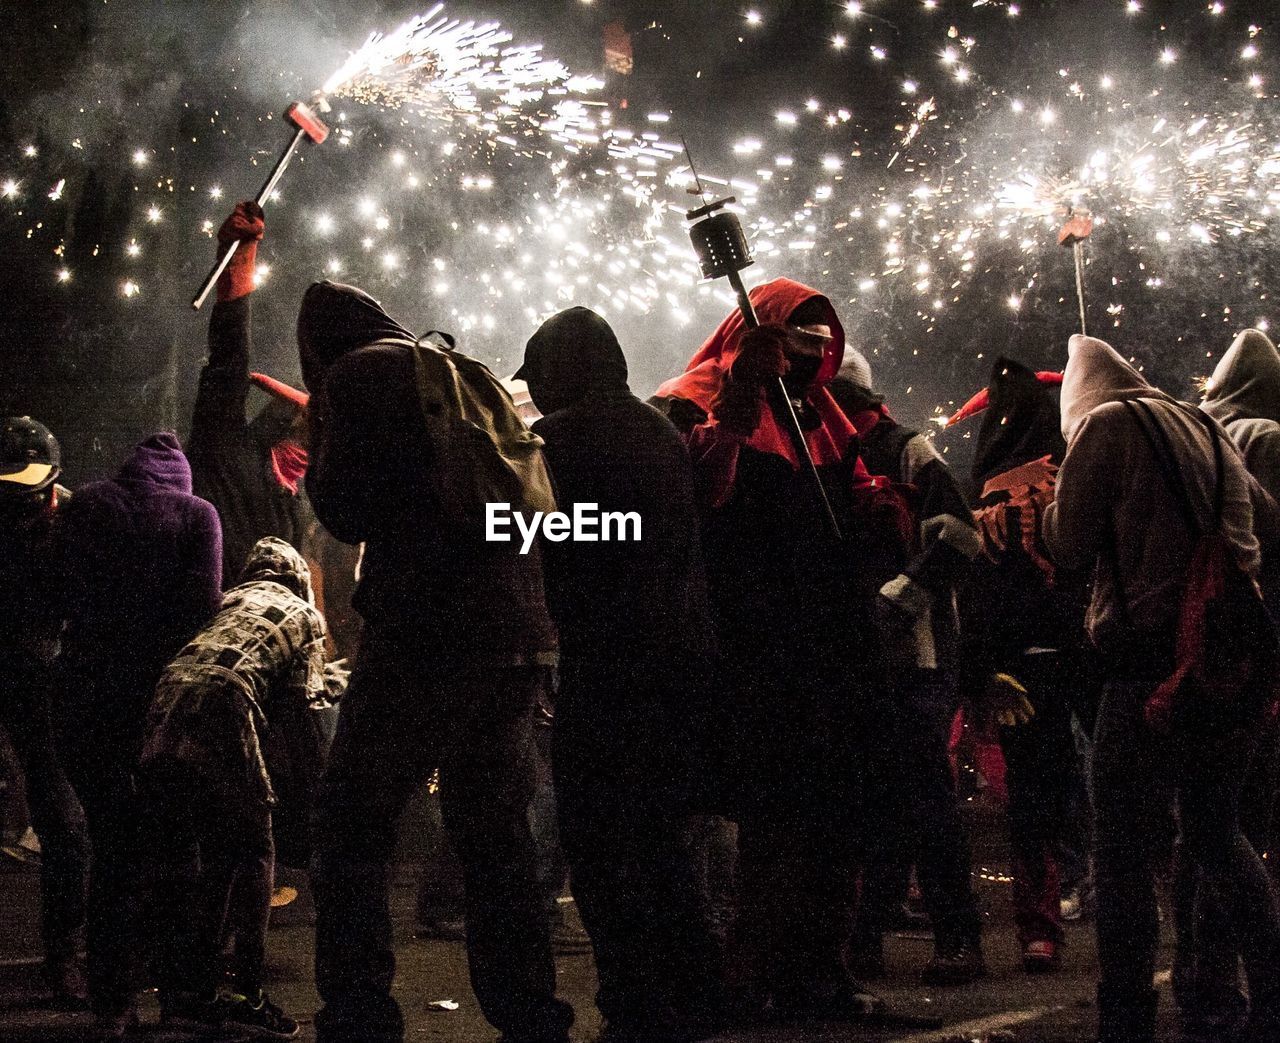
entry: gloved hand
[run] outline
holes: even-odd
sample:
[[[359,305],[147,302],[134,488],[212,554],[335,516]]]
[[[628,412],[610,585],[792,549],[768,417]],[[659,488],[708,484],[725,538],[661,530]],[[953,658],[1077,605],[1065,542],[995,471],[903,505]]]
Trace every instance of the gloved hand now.
[[[730,379],[736,382],[758,386],[766,385],[784,376],[791,367],[786,355],[790,335],[784,327],[775,325],[765,325],[748,330],[741,339],[738,353],[729,370]]]
[[[992,675],[988,683],[984,698],[988,718],[998,725],[1004,727],[1015,727],[1026,724],[1034,718],[1036,711],[1027,696],[1027,691],[1017,678],[1009,674],[999,672]]]
[[[223,223],[218,233],[219,257],[236,241],[240,244],[217,283],[217,301],[222,302],[232,301],[246,295],[254,289],[257,244],[263,238],[264,226],[263,210],[254,201],[243,201],[238,203],[232,213]]]
[[[762,326],[747,331],[742,338],[737,356],[729,368],[728,377],[711,405],[711,414],[724,429],[742,437],[749,437],[759,425],[765,401],[764,389],[785,374],[790,367],[785,352],[788,339],[787,331],[781,326]]]

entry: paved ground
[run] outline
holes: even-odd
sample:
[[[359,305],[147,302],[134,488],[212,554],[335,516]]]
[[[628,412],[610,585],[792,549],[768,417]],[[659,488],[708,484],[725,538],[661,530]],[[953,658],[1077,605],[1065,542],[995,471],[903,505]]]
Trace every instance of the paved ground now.
[[[936,1043],[976,1039],[1015,1040],[1019,1043],[1084,1043],[1092,1039],[1094,966],[1091,924],[1073,926],[1062,970],[1051,977],[1027,978],[1017,964],[999,820],[987,808],[971,807],[979,889],[988,913],[986,948],[991,975],[978,985],[955,989],[927,989],[914,983],[916,975],[931,951],[931,941],[923,934],[894,936],[888,947],[891,979],[881,991],[903,1010],[938,1013],[949,1027],[940,1032],[872,1032],[841,1025],[779,1026],[718,1037],[726,1043],[815,1043],[840,1040],[873,1043]],[[465,959],[460,945],[412,939],[412,877],[407,871],[394,892],[399,962],[395,988],[408,1020],[408,1040],[447,1043],[491,1043],[496,1035],[481,1018],[467,984]],[[39,946],[36,928],[38,877],[28,868],[10,866],[0,870],[0,1041],[7,1043],[69,1043],[86,1038],[88,1017],[50,1013],[34,1005],[34,969]],[[279,912],[271,935],[272,994],[286,1009],[305,1020],[303,1040],[313,1040],[310,1018],[317,1004],[311,977],[311,911],[305,892],[296,904]],[[559,957],[560,991],[578,1010],[577,1039],[592,1041],[600,1025],[592,1004],[594,973],[590,956]],[[138,1037],[156,1043],[202,1038],[158,1030],[155,997],[146,998],[143,1019],[152,1025]],[[1167,974],[1161,975],[1165,1038],[1172,1041]],[[432,1002],[456,1000],[457,1011],[434,1010]],[[1167,949],[1161,966],[1169,965]]]

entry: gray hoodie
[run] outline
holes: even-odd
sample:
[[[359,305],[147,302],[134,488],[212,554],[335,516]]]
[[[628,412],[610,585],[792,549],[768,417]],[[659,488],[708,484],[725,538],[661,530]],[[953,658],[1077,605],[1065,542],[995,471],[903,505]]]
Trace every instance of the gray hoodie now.
[[[1240,451],[1250,472],[1273,498],[1280,498],[1280,354],[1272,343],[1261,331],[1250,329],[1240,333],[1218,364],[1206,389],[1201,408],[1224,426]]]
[[[1140,632],[1172,636],[1195,543],[1141,428],[1124,403],[1140,399],[1150,406],[1170,442],[1194,508],[1203,525],[1210,525],[1215,474],[1211,436],[1192,408],[1155,389],[1110,346],[1095,338],[1072,336],[1062,392],[1063,431],[1069,446],[1057,478],[1056,500],[1045,510],[1044,539],[1058,565],[1068,568],[1094,568],[1093,594],[1085,625],[1096,642],[1105,643],[1126,620]],[[1256,577],[1260,564],[1259,542],[1253,531],[1257,519],[1269,533],[1276,525],[1275,506],[1250,476],[1224,431],[1224,503],[1221,528],[1244,571]]]

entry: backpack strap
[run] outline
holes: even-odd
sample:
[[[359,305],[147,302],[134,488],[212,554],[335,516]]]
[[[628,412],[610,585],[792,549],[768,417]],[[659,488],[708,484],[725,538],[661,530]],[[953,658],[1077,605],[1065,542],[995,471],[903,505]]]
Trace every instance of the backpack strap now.
[[[1203,423],[1210,435],[1214,448],[1216,472],[1216,478],[1214,500],[1214,523],[1215,529],[1220,528],[1222,516],[1225,506],[1225,463],[1223,453],[1221,433],[1215,420],[1199,409],[1194,409],[1196,416]]]
[[[1140,399],[1136,401],[1125,401],[1124,405],[1137,419],[1165,480],[1166,485],[1172,493],[1185,523],[1194,537],[1199,538],[1205,535],[1206,528],[1199,520],[1175,453],[1167,435],[1148,403]],[[1220,443],[1216,431],[1210,429],[1210,435],[1214,447],[1215,477],[1212,530],[1219,529],[1224,497],[1224,469]]]

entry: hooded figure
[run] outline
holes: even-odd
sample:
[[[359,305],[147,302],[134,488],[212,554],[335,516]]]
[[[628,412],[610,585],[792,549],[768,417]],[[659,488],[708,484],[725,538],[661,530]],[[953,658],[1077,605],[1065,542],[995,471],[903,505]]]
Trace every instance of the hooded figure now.
[[[712,334],[682,375],[660,386],[655,402],[686,436],[703,505],[703,545],[720,650],[720,697],[724,716],[717,774],[725,791],[726,809],[739,823],[742,905],[732,973],[760,1000],[799,1014],[865,1014],[871,1001],[848,976],[841,953],[848,936],[851,896],[846,889],[855,831],[866,722],[856,719],[867,688],[876,684],[872,609],[877,591],[906,564],[899,529],[867,511],[864,497],[877,491],[858,458],[855,427],[825,386],[841,365],[844,331],[827,297],[783,278],[754,288],[750,295],[764,327],[748,332],[736,311]],[[770,399],[780,375],[801,421],[808,446],[846,540],[834,541],[823,524],[811,485]]]
[[[1259,330],[1249,329],[1239,334],[1218,364],[1206,388],[1201,408],[1224,426],[1239,450],[1250,472],[1273,498],[1280,497],[1280,354],[1267,336]]]
[[[739,454],[744,450],[777,457],[799,472],[802,465],[787,429],[772,408],[749,410],[743,419],[740,398],[757,402],[761,389],[774,375],[789,377],[789,391],[801,418],[809,453],[819,468],[841,462],[857,432],[825,387],[839,369],[845,346],[844,330],[829,301],[816,291],[785,278],[754,287],[749,294],[764,333],[749,331],[737,309],[727,317],[692,358],[683,374],[659,386],[653,403],[669,415],[679,429],[691,431],[688,440],[704,495],[715,506],[722,506],[732,494]],[[765,351],[749,353],[734,382],[733,375],[745,340],[754,337],[754,343],[768,345]],[[754,357],[776,354],[779,373],[755,372]],[[778,331],[798,329],[809,325],[814,335],[779,339]],[[782,357],[798,341],[807,342],[803,360]]]
[[[669,421],[629,392],[626,359],[608,322],[587,308],[575,307],[549,318],[530,338],[517,378],[526,380],[533,402],[544,415],[532,428],[542,437],[561,509],[571,514],[577,505],[640,517],[639,540],[546,543],[544,554],[548,602],[560,636],[562,659],[554,725],[554,765],[560,838],[570,866],[573,892],[595,950],[601,986],[596,1000],[611,1029],[630,1038],[674,1041],[706,1036],[695,1014],[711,1009],[718,962],[698,909],[685,834],[693,780],[701,767],[688,755],[706,710],[709,627],[691,467],[681,437]]]
[[[90,1001],[106,1033],[127,1022],[134,999],[139,941],[135,932],[141,858],[148,845],[141,834],[142,812],[132,781],[151,693],[164,666],[216,610],[221,596],[221,539],[217,512],[210,503],[191,495],[191,471],[177,438],[165,432],[143,440],[115,478],[85,485],[60,512],[57,543],[67,589],[60,688],[68,773],[84,807],[93,851],[89,898],[88,961]]]
[[[192,471],[175,434],[161,433],[142,440],[114,479],[87,484],[61,511],[60,547],[68,586],[67,626],[63,639],[63,665],[90,682],[91,692],[67,692],[84,715],[78,722],[106,730],[95,738],[125,739],[135,757],[148,695],[164,666],[217,607],[220,599],[221,563],[220,528],[216,512],[208,502],[192,495]],[[120,698],[104,699],[109,692]]]
[[[304,294],[297,320],[297,339],[304,382],[313,391],[318,389],[328,368],[340,358],[355,350],[382,341],[415,343],[417,338],[384,311],[376,300],[357,287],[325,280],[310,285]]]
[[[278,538],[266,536],[255,545],[238,582],[225,593],[220,611],[166,668],[150,708],[141,762],[146,767],[164,766],[199,781],[198,786],[244,804],[276,805],[278,798],[264,746],[268,728],[275,732],[285,720],[295,720],[297,708],[323,708],[327,703],[325,682],[324,623],[314,606],[309,568],[298,552]],[[310,776],[318,779],[321,756],[311,756]],[[287,864],[305,866],[307,859],[294,857]]]
[[[1280,494],[1280,355],[1266,334],[1253,328],[1239,334],[1218,364],[1205,389],[1201,408],[1225,427],[1252,476],[1273,499]],[[1240,991],[1238,969],[1240,946],[1219,899],[1200,887],[1194,903],[1176,910],[1179,931],[1174,981],[1194,985],[1193,1001],[1205,1009],[1201,1013],[1211,1018],[1243,1010],[1246,1002]],[[1277,722],[1273,720],[1260,730],[1259,746],[1240,797],[1242,829],[1254,848],[1266,858],[1274,879],[1276,840],[1276,782],[1280,757]],[[1260,584],[1273,616],[1280,605],[1280,564],[1265,546]],[[1188,1006],[1186,986],[1175,990],[1180,1006]]]
[[[186,645],[164,672],[151,703],[140,765],[169,843],[188,852],[200,871],[167,931],[161,1001],[167,1015],[213,1024],[269,1022],[281,1036],[296,1025],[264,997],[265,945],[276,852],[273,843],[273,807],[304,825],[279,854],[281,863],[305,867],[309,853],[306,825],[324,762],[323,732],[314,712],[329,706],[325,677],[324,622],[314,605],[308,566],[297,551],[279,538],[265,537],[256,543],[237,584],[225,594],[220,612]],[[224,973],[223,944],[229,933],[234,939],[236,993],[248,997],[244,1004],[217,996]]]
[[[1203,579],[1191,570],[1200,541],[1184,514],[1193,513],[1198,529],[1216,533],[1243,574],[1256,577],[1260,560],[1255,524],[1268,535],[1275,530],[1274,505],[1251,478],[1217,423],[1156,390],[1106,343],[1079,335],[1071,337],[1062,395],[1063,431],[1069,443],[1044,520],[1045,542],[1058,567],[1094,568],[1094,585],[1087,626],[1100,652],[1104,684],[1096,729],[1093,771],[1099,984],[1099,1035],[1103,1043],[1148,1043],[1154,1038],[1157,996],[1151,985],[1159,933],[1153,876],[1174,800],[1179,804],[1180,852],[1223,903],[1232,935],[1241,942],[1253,1010],[1247,1039],[1274,1039],[1280,1030],[1280,913],[1265,868],[1239,827],[1239,788],[1256,746],[1257,730],[1243,725],[1206,691],[1189,694],[1178,703],[1176,728],[1164,735],[1148,725],[1149,703],[1176,667],[1177,628],[1184,592]]]
[[[57,1003],[69,1009],[82,1008],[87,1000],[83,966],[86,888],[90,853],[82,808],[69,782],[56,744],[52,699],[52,663],[62,625],[52,534],[61,509],[69,500],[69,492],[56,482],[60,474],[60,446],[48,428],[28,417],[0,418],[0,726],[18,758],[32,825],[40,844],[41,930],[44,953],[42,979],[54,992]]]
[[[851,347],[828,390],[858,430],[861,460],[870,472],[912,490],[918,549],[899,574],[881,587],[878,608],[894,658],[880,704],[882,715],[868,807],[880,815],[880,825],[869,831],[875,846],[864,872],[858,912],[856,952],[863,965],[883,974],[883,940],[892,912],[901,904],[906,880],[914,864],[934,932],[936,954],[923,973],[926,984],[961,983],[979,977],[984,968],[980,941],[981,917],[972,891],[969,838],[959,814],[949,755],[949,736],[957,705],[958,590],[966,583],[980,547],[971,514],[956,481],[929,439],[897,423],[873,386],[870,365],[861,353]]]
[[[394,964],[387,887],[399,813],[436,767],[441,768],[440,798],[445,821],[465,871],[468,946],[474,990],[486,1018],[511,1038],[558,1040],[566,1035],[573,1011],[554,997],[555,972],[546,920],[536,894],[534,850],[527,813],[534,784],[530,751],[534,703],[556,654],[555,632],[546,608],[539,548],[522,555],[520,542],[491,541],[447,515],[438,496],[442,475],[464,470],[458,456],[431,438],[442,417],[425,414],[417,340],[358,289],[317,282],[305,294],[298,320],[299,351],[311,400],[312,442],[306,487],[319,520],[340,541],[365,544],[362,573],[352,602],[365,620],[357,663],[342,710],[317,815],[313,884],[317,901],[317,980],[324,1007],[316,1017],[317,1039],[400,1043],[404,1022],[391,990]],[[441,334],[433,351],[451,351],[452,339]]]
[[[295,391],[260,374],[250,374],[254,253],[263,231],[261,212],[252,204],[241,203],[219,232],[219,243],[224,250],[232,240],[240,243],[227,272],[219,281],[217,301],[212,308],[208,337],[209,355],[199,380],[187,449],[196,493],[217,507],[223,531],[223,578],[227,584],[233,583],[258,538],[276,535],[300,550],[310,516],[303,499],[296,494],[307,464],[301,420],[303,409]],[[247,415],[251,388],[255,383],[270,396],[251,420]]]
[[[1193,410],[1154,387],[1107,343],[1077,334],[1071,338],[1061,397],[1062,430],[1069,450],[1058,476],[1055,503],[1046,509],[1042,531],[1057,567],[1088,568],[1113,549],[1117,555],[1096,569],[1087,620],[1089,633],[1099,645],[1125,626],[1171,636],[1195,539],[1189,530],[1136,421],[1124,407],[1125,401],[1150,401],[1171,442],[1201,524],[1209,525],[1214,487],[1211,437]],[[1260,565],[1259,541],[1254,532],[1253,504],[1268,507],[1258,520],[1270,527],[1273,508],[1266,506],[1237,453],[1224,454],[1224,504],[1220,527],[1244,572],[1256,576]]]
[[[1024,966],[1031,973],[1055,969],[1063,936],[1060,908],[1065,829],[1071,800],[1078,784],[1070,715],[1082,691],[1083,600],[1080,583],[1068,572],[1054,568],[1044,544],[1040,520],[1054,496],[1055,477],[1065,450],[1054,387],[1060,376],[1037,373],[1003,356],[994,364],[989,385],[952,418],[952,424],[982,411],[972,471],[982,495],[974,515],[983,544],[971,584],[962,595],[964,645],[961,660],[966,676],[961,688],[981,707],[990,693],[1012,694],[994,679],[1011,678],[1023,691],[1027,720],[1000,728],[998,735],[1007,766],[1008,818],[1014,856],[1014,909]]]
[[[342,693],[342,662],[326,665],[324,620],[316,608],[309,567],[298,552],[278,538],[266,536],[256,544],[236,584],[224,595],[220,612],[167,667],[150,708],[142,760],[144,767],[178,772],[243,805],[271,805],[278,862],[305,869],[310,857],[310,815],[326,757],[330,728],[321,718]]]
[[[1049,557],[1040,527],[1045,508],[1053,501],[1056,475],[1065,451],[1058,405],[1052,387],[1016,361],[1001,357],[994,364],[976,442],[972,476],[981,493],[974,515],[982,541],[982,552],[974,583],[965,596],[967,646],[963,661],[974,674],[968,685],[1009,668],[1010,660],[1032,647],[1063,649],[1079,646],[1081,618],[1060,599],[1055,566]]]

